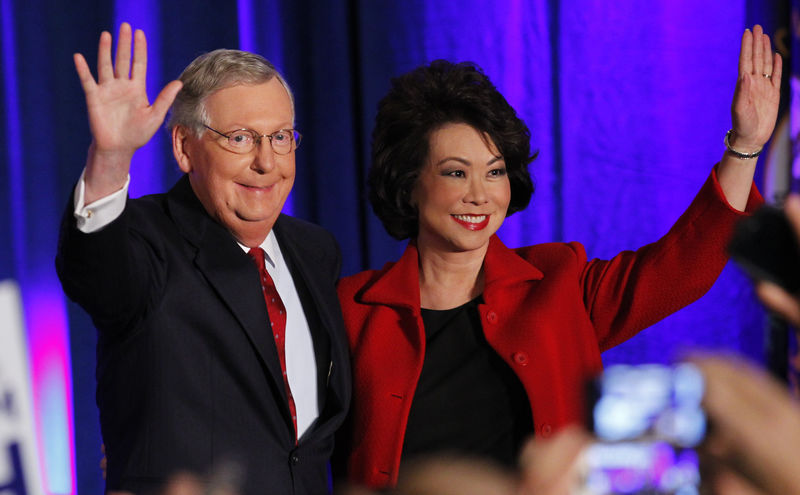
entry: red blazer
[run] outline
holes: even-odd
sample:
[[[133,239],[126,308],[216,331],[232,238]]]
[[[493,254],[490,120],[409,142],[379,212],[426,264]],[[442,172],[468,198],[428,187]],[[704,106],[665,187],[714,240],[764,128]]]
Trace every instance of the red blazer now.
[[[608,261],[589,260],[580,243],[550,243],[509,250],[495,235],[491,239],[484,263],[485,286],[479,312],[485,338],[517,375],[529,396],[536,435],[547,436],[556,429],[582,419],[581,394],[585,378],[602,370],[601,353],[702,296],[712,285],[727,261],[725,246],[740,213],[728,206],[713,171],[698,195],[665,237],[636,251],[624,251]],[[407,419],[425,356],[425,335],[420,310],[417,249],[412,241],[399,261],[386,264],[382,270],[363,272],[341,280],[338,288],[352,355],[354,387],[350,421],[349,445],[345,445],[349,482],[377,488],[396,484]],[[763,202],[754,185],[748,203],[748,211]]]

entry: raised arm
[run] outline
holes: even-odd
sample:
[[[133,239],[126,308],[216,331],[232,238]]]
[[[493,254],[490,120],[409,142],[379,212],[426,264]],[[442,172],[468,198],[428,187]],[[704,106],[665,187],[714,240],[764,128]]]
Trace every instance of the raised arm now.
[[[769,37],[763,33],[761,25],[755,25],[752,32],[746,29],[742,37],[737,81],[732,104],[732,131],[727,142],[735,151],[746,155],[760,151],[771,136],[776,122],[779,101],[782,69],[782,60],[779,54],[772,52]],[[734,153],[726,150],[717,170],[719,182],[729,204],[740,211],[745,210],[756,166],[756,159],[739,157]]]
[[[100,35],[97,68],[98,76],[95,80],[83,55],[75,53],[74,62],[86,98],[92,142],[89,149],[85,173],[85,203],[89,204],[122,188],[126,181],[133,153],[147,143],[162,123],[169,108],[182,85],[181,81],[172,81],[164,87],[151,106],[146,95],[146,75],[147,59],[145,34],[140,30],[132,31],[129,23],[121,23],[115,61],[111,60],[112,37],[107,31]],[[133,58],[131,51],[133,44]]]

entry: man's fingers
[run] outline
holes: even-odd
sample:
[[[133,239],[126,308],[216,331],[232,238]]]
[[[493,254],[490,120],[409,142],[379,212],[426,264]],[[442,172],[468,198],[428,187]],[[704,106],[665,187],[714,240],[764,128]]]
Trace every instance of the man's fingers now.
[[[164,87],[157,97],[152,106],[154,114],[159,117],[160,120],[163,120],[169,108],[172,104],[177,94],[183,86],[182,82],[178,80],[173,80]]]
[[[138,28],[134,34],[134,55],[131,73],[131,78],[135,80],[140,80],[144,82],[146,78],[147,58],[147,51],[146,38],[144,32]]]
[[[97,68],[98,74],[98,83],[102,84],[103,83],[114,78],[114,72],[111,57],[111,35],[107,31],[101,32],[98,48]]]
[[[800,479],[793,456],[800,439],[800,410],[783,385],[771,378],[766,372],[738,359],[711,356],[692,359],[700,368],[707,381],[706,393],[703,402],[714,427],[709,433],[709,441],[713,441],[714,448],[710,453],[766,489],[768,493],[797,493]]]
[[[520,494],[553,495],[567,493],[577,480],[577,469],[581,454],[591,441],[590,435],[580,427],[572,426],[563,429],[550,438],[544,439],[535,439],[528,442],[520,456],[521,479]]]
[[[780,315],[795,326],[800,326],[800,302],[778,286],[772,283],[766,282],[759,282],[756,287],[756,291],[759,298],[763,303],[773,311]]]
[[[715,356],[701,356],[697,355],[690,360],[700,368],[706,380],[707,386],[703,401],[711,420],[720,427],[720,431],[737,434],[737,442],[745,445],[754,442],[754,438],[761,438],[764,434],[758,433],[763,426],[771,424],[780,424],[787,410],[795,414],[795,408],[783,387],[773,380],[762,370],[739,358]],[[753,435],[754,431],[759,434]]]
[[[85,94],[88,94],[95,90],[96,84],[86,61],[82,54],[76,52],[73,56],[74,64],[81,84]]]
[[[764,495],[764,492],[759,490],[739,474],[729,470],[721,470],[715,474],[709,482],[714,488],[714,493],[729,495]]]
[[[131,27],[127,22],[123,22],[120,27],[117,44],[116,57],[114,72],[117,78],[128,78],[130,71],[131,47]]]
[[[800,242],[800,195],[796,194],[790,194],[786,199],[784,204],[785,214],[797,237],[799,244]]]

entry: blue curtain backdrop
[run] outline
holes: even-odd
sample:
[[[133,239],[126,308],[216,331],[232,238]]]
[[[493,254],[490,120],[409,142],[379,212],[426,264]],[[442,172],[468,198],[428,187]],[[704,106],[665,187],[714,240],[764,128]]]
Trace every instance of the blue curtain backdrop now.
[[[295,90],[298,125],[305,137],[298,154],[298,177],[287,208],[296,215],[321,224],[335,233],[344,252],[344,275],[379,266],[397,257],[404,246],[388,237],[366,204],[363,183],[375,105],[388,87],[390,78],[432,59],[471,60],[481,65],[532,129],[532,147],[541,153],[531,168],[538,188],[529,209],[510,218],[499,233],[508,246],[550,241],[581,241],[591,257],[605,257],[658,239],[682,212],[723,152],[722,137],[730,125],[730,102],[736,78],[737,55],[742,31],[758,21],[770,33],[788,33],[789,9],[787,0],[632,0],[380,1],[240,0],[236,2],[131,0],[102,1],[0,0],[1,51],[0,146],[0,277],[19,281],[25,303],[40,428],[49,493],[101,493],[99,435],[94,397],[94,331],[85,313],[63,298],[53,267],[59,220],[83,164],[90,139],[83,97],[72,63],[72,52],[82,52],[93,67],[100,30],[116,31],[122,19],[146,31],[149,43],[148,89],[152,96],[198,54],[221,46],[257,51],[276,63]],[[701,300],[603,356],[606,362],[670,361],[682,350],[696,346],[729,349],[762,360],[764,349],[764,316],[745,277],[733,266],[728,266],[713,289]],[[131,192],[133,196],[166,190],[179,176],[164,131],[134,157]],[[763,163],[759,170],[759,186],[771,192],[772,184],[764,184]]]

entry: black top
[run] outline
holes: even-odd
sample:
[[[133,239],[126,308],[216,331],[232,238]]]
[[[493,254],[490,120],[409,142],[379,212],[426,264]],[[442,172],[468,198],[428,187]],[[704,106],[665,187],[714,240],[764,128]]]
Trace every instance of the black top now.
[[[490,346],[483,335],[478,310],[480,297],[459,307],[447,310],[421,310],[426,334],[426,349],[423,367],[410,410],[403,447],[402,462],[408,461],[416,456],[444,452],[490,458],[505,465],[515,466],[520,448],[525,439],[533,432],[531,412],[527,397],[519,380],[509,367]]]

